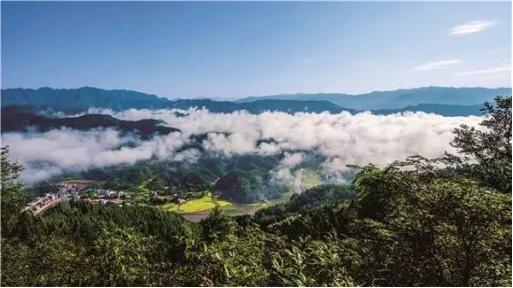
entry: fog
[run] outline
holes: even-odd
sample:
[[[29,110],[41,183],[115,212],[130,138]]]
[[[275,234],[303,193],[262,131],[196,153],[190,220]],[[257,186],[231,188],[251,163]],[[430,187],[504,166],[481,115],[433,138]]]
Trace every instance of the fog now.
[[[350,114],[346,112],[330,114],[268,112],[256,115],[243,112],[236,112],[228,114],[211,113],[205,110],[187,110],[185,116],[179,116],[172,110],[131,110],[119,112],[104,110],[91,110],[90,112],[109,114],[123,120],[160,119],[165,125],[177,128],[183,131],[160,136],[144,141],[134,135],[123,135],[111,129],[98,129],[87,131],[60,129],[42,133],[31,132],[2,134],[2,146],[10,145],[10,158],[16,159],[26,167],[22,177],[28,183],[44,180],[67,171],[83,171],[90,168],[108,166],[153,158],[180,161],[193,161],[201,156],[199,151],[190,149],[177,153],[178,149],[188,142],[190,135],[206,133],[207,137],[201,144],[207,153],[215,153],[227,156],[249,154],[269,155],[287,152],[276,172],[276,177],[295,185],[297,181],[290,169],[299,166],[306,155],[292,151],[307,151],[320,154],[326,159],[322,166],[324,173],[336,175],[347,171],[347,164],[362,165],[370,163],[381,165],[417,154],[429,157],[440,157],[444,151],[455,152],[449,144],[453,137],[452,130],[461,124],[476,125],[484,118],[475,116],[463,117],[448,117],[420,112],[388,115],[375,115],[368,113]]]

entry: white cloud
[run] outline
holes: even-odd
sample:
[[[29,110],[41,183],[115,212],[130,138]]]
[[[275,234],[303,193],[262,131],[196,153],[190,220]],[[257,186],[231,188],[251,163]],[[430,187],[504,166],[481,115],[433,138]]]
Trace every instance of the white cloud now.
[[[424,71],[429,70],[444,69],[449,67],[453,65],[461,63],[462,62],[458,59],[450,59],[446,60],[431,62],[425,64],[414,68],[415,71]]]
[[[132,110],[112,113],[117,119],[136,120],[152,118],[163,120],[168,125],[179,129],[183,132],[160,136],[144,141],[133,136],[124,136],[113,130],[109,129],[82,131],[62,129],[41,133],[2,133],[2,145],[10,145],[10,157],[20,161],[26,168],[23,174],[24,181],[31,182],[43,180],[67,171],[82,171],[96,167],[103,167],[124,163],[130,164],[140,160],[155,158],[180,161],[193,160],[199,157],[199,151],[177,152],[188,141],[188,137],[193,134],[208,133],[208,137],[200,144],[210,153],[219,153],[227,156],[254,153],[264,155],[271,155],[293,151],[311,151],[322,156],[326,159],[322,166],[327,175],[340,175],[347,171],[347,164],[364,165],[371,162],[380,165],[403,159],[409,155],[418,154],[428,157],[439,157],[446,151],[455,152],[449,144],[453,137],[452,130],[460,124],[476,125],[484,118],[475,116],[463,117],[447,117],[419,112],[389,115],[374,115],[368,112],[354,115],[344,112],[338,114],[320,113],[302,113],[290,114],[279,112],[268,112],[257,115],[241,112],[222,114],[211,113],[205,110],[188,110],[186,116],[178,117],[173,110]],[[289,175],[286,170],[296,166],[303,161],[305,155],[298,153],[286,155],[279,168],[281,178],[296,179],[301,175]],[[260,140],[270,140],[264,143],[257,145]]]
[[[307,65],[310,65],[316,63],[317,61],[316,59],[308,58],[304,59],[302,59],[301,62]]]
[[[454,27],[448,30],[448,34],[452,36],[461,36],[474,33],[480,32],[485,30],[496,24],[496,23],[492,21],[478,20],[476,21],[472,21],[461,24]]]
[[[468,71],[461,72],[454,75],[461,76],[478,76],[493,75],[506,73],[510,73],[511,71],[511,67],[506,66],[502,66],[500,67],[496,67],[478,70]]]

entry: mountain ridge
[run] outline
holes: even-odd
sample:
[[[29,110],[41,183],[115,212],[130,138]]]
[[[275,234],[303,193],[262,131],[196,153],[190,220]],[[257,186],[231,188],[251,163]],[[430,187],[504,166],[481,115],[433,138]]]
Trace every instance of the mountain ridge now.
[[[153,119],[144,119],[136,121],[120,120],[110,115],[100,114],[90,114],[74,117],[53,118],[38,114],[33,110],[28,108],[13,106],[9,106],[1,108],[1,127],[2,133],[28,131],[34,128],[42,132],[63,127],[80,130],[87,130],[97,128],[114,128],[126,133],[134,132],[141,135],[143,139],[148,139],[154,134],[165,135],[174,132],[181,132],[176,128],[161,125],[161,121]]]
[[[422,104],[474,105],[480,105],[486,102],[492,101],[495,96],[502,95],[511,95],[511,88],[503,87],[495,88],[473,87],[451,87],[429,86],[427,87],[381,91],[375,91],[367,93],[359,94],[329,93],[307,93],[285,94],[242,98],[234,101],[240,103],[246,103],[264,99],[301,100],[326,100],[343,107],[360,110],[395,109]]]
[[[115,111],[130,109],[176,109],[203,108],[215,113],[231,113],[235,111],[245,110],[254,114],[258,114],[268,111],[277,111],[289,113],[304,112],[320,113],[326,111],[333,113],[347,111],[353,114],[362,111],[375,111],[379,114],[387,114],[408,111],[420,111],[448,116],[481,115],[476,106],[492,101],[498,95],[511,95],[511,88],[455,87],[445,87],[433,86],[409,89],[403,89],[384,91],[374,91],[369,93],[356,95],[337,93],[312,93],[281,94],[267,96],[242,98],[234,101],[226,101],[210,99],[169,99],[131,90],[120,89],[108,90],[86,86],[75,89],[56,89],[45,87],[36,89],[10,88],[1,90],[2,107],[14,105],[23,106],[30,106],[38,109],[62,111],[70,113],[87,111],[90,107],[111,109]]]

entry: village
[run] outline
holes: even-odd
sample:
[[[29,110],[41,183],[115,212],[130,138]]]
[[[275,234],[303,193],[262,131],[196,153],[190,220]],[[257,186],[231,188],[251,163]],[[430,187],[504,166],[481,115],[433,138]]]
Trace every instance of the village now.
[[[61,203],[84,201],[91,204],[98,205],[113,205],[120,206],[124,205],[129,206],[134,202],[140,203],[138,195],[124,191],[118,191],[109,189],[99,188],[94,183],[84,180],[77,180],[75,181],[66,181],[50,184],[51,191],[41,196],[26,204],[22,210],[32,213],[34,215],[40,215]],[[167,203],[183,204],[187,201],[180,194],[176,193],[169,195],[163,196],[154,191],[148,191],[149,203],[155,205],[161,205]],[[184,196],[189,196],[194,197],[196,193],[190,193]]]
[[[81,201],[86,201],[92,204],[115,205],[121,205],[126,200],[130,198],[130,195],[123,191],[116,191],[104,189],[96,189],[91,187],[91,183],[84,181],[69,181],[67,182],[59,182],[50,185],[55,192],[49,192],[42,196],[37,198],[26,204],[22,210],[32,213],[34,215],[39,215],[58,205],[58,204],[72,201],[76,202]]]
[[[26,204],[22,211],[26,211],[31,213],[34,215],[38,215],[43,213],[49,209],[56,206],[60,203],[64,201],[65,202],[72,200],[77,201],[79,200],[79,192],[82,191],[88,187],[88,183],[74,182],[62,182],[50,185],[57,190],[53,193],[47,193],[43,196],[39,197],[32,201]]]

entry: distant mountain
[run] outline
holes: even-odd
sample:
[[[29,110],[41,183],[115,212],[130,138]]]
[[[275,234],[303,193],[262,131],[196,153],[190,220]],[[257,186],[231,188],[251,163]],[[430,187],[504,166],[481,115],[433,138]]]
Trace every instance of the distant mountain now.
[[[72,112],[83,112],[93,107],[111,109],[117,111],[133,108],[138,109],[161,109],[170,108],[187,109],[195,107],[204,108],[216,113],[229,113],[240,110],[246,110],[251,113],[262,113],[266,111],[279,111],[291,113],[300,112],[312,112],[319,113],[325,111],[336,113],[345,110],[354,112],[354,110],[342,108],[337,105],[327,101],[308,101],[260,100],[249,103],[238,103],[226,101],[217,101],[206,99],[185,99],[171,100],[140,92],[125,90],[107,90],[89,87],[84,87],[76,89],[54,89],[50,88],[28,89],[19,88],[2,90],[1,100],[3,107],[12,105],[33,107],[37,109],[51,109],[55,111]]]
[[[491,100],[498,95],[511,95],[511,88],[490,89],[486,88],[464,88],[430,87],[389,91],[380,91],[359,95],[337,94],[289,94],[246,98],[235,101],[218,101],[206,99],[185,99],[171,100],[140,92],[125,90],[107,90],[89,87],[83,87],[76,89],[54,89],[50,88],[28,89],[8,89],[2,90],[1,98],[2,107],[13,105],[30,106],[39,110],[44,109],[67,112],[83,112],[92,107],[111,109],[117,111],[133,108],[138,109],[165,109],[176,108],[180,109],[203,108],[215,113],[229,113],[242,110],[257,114],[267,111],[279,111],[288,113],[305,112],[319,113],[326,111],[333,113],[344,111],[355,113],[362,111],[371,110],[381,114],[387,114],[406,111],[421,111],[449,116],[462,115],[481,115],[477,106]]]
[[[126,90],[107,90],[90,87],[84,87],[76,89],[55,89],[46,87],[37,89],[25,89],[21,88],[11,89],[3,89],[1,95],[1,102],[2,107],[13,105],[25,105],[35,107],[39,109],[52,109],[57,111],[74,112],[85,111],[92,107],[103,108],[109,108],[113,110],[123,110],[131,108],[136,108],[140,109],[145,108],[151,109],[160,108],[166,108],[169,104],[169,100],[152,95],[134,91]]]
[[[279,111],[291,113],[300,112],[308,112],[319,113],[327,111],[331,113],[339,113],[343,111],[347,111],[353,114],[358,112],[356,110],[342,107],[335,104],[329,101],[312,101],[304,100],[306,101],[292,100],[259,100],[249,103],[240,103],[242,107],[252,113],[258,114],[267,111]]]
[[[215,101],[208,99],[178,99],[170,103],[170,108],[181,109],[197,108],[200,109],[204,108],[212,112],[219,113],[230,113],[234,111],[240,110],[239,108],[239,104],[227,101]]]
[[[461,105],[481,105],[486,101],[491,102],[495,96],[500,95],[511,96],[511,88],[499,88],[495,89],[485,88],[479,88],[427,87],[423,88],[392,90],[394,91],[377,91],[369,93],[357,95],[339,94],[334,93],[332,94],[321,93],[315,94],[288,94],[245,98],[235,101],[239,103],[244,103],[253,102],[259,100],[279,99],[284,100],[308,100],[329,101],[340,106],[360,110],[395,109],[427,103],[432,104]]]
[[[148,138],[155,134],[167,134],[181,130],[170,127],[162,126],[160,121],[152,119],[146,119],[135,121],[127,121],[117,119],[109,115],[91,114],[77,117],[57,118],[51,118],[36,114],[34,110],[12,106],[1,108],[1,126],[2,132],[27,131],[30,129],[36,129],[39,131],[46,131],[63,127],[80,130],[87,130],[95,128],[113,128],[125,132],[133,132],[139,134],[144,138]]]
[[[183,99],[172,102],[171,107],[181,109],[187,109],[192,107],[203,108],[216,113],[230,113],[236,111],[245,110],[254,114],[259,114],[268,111],[279,111],[288,113],[305,112],[320,113],[326,111],[333,113],[339,113],[342,111],[347,111],[351,113],[356,113],[356,110],[352,109],[343,108],[328,101],[310,101],[288,100],[259,100],[247,103],[237,103],[226,101],[221,101],[190,99]]]
[[[373,114],[383,115],[387,115],[396,113],[400,113],[409,111],[414,112],[419,112],[432,113],[441,115],[446,116],[462,116],[479,115],[483,115],[483,111],[480,110],[485,106],[483,105],[455,105],[433,104],[421,104],[413,106],[409,106],[397,109],[390,109],[372,110]]]

